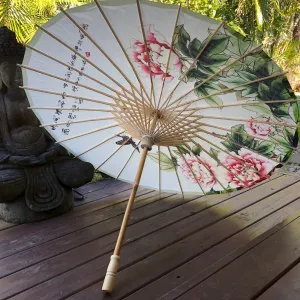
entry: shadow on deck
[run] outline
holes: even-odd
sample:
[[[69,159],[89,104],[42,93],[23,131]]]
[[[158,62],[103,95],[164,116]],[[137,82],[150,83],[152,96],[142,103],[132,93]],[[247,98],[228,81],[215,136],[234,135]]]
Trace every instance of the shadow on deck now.
[[[129,184],[108,180],[86,185],[78,190],[85,195],[84,201],[78,201],[76,208],[72,212],[56,218],[38,223],[14,226],[0,221],[0,299],[39,299],[113,299],[143,300],[168,299],[247,300],[258,299],[295,300],[300,299],[300,205],[300,178],[278,174],[249,190],[244,190],[227,195],[182,198],[177,195],[163,193],[160,200],[157,192],[140,189],[135,203],[121,256],[120,268],[113,294],[109,296],[102,295],[101,288],[108,261],[114,247],[122,217],[131,188]]]

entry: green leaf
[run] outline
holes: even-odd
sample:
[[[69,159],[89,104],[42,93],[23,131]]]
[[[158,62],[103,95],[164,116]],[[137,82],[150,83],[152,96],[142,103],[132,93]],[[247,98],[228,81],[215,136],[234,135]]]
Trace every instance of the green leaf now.
[[[258,89],[258,94],[259,98],[263,100],[267,100],[270,99],[271,95],[270,94],[270,89],[266,84],[262,83],[260,83]]]
[[[230,77],[221,78],[220,80],[224,82],[229,83],[233,86],[238,85],[245,83],[245,80],[242,78],[238,76],[228,76]],[[241,90],[245,88],[246,87],[239,87],[241,88],[236,88],[236,90]]]
[[[238,72],[237,72],[239,76],[243,78],[245,82],[250,81],[252,81],[258,79],[258,78],[255,74],[245,71],[240,71]]]
[[[204,66],[210,67],[214,66],[215,67],[223,65],[228,61],[229,57],[223,54],[216,54],[209,57],[203,57],[203,59],[200,55],[199,64],[200,64]]]
[[[190,40],[190,36],[184,28],[184,25],[180,25],[175,28],[174,36],[173,47],[178,50],[185,55],[189,57],[190,55],[187,44]]]
[[[241,92],[244,97],[255,97],[257,94],[257,89],[256,87],[252,85],[247,85],[249,86],[245,86],[241,88]],[[240,89],[235,89],[238,90]]]
[[[270,75],[267,68],[266,63],[267,63],[265,59],[262,58],[254,62],[253,70],[258,77],[264,77]]]
[[[273,136],[269,136],[270,138],[279,143],[280,143],[280,145],[284,146],[282,147],[290,146],[290,142],[281,136],[280,135],[277,135]]]
[[[294,143],[295,130],[290,129],[292,128],[285,127],[283,131],[285,139],[289,142],[290,145],[293,145]]]
[[[208,75],[201,72],[199,69],[193,68],[194,69],[190,69],[186,74],[186,78],[187,76],[188,81],[200,80],[204,80],[204,79],[208,78]]]
[[[216,150],[212,148],[210,148],[210,152],[211,156],[217,160],[218,160],[219,151]]]
[[[166,155],[166,154],[162,152],[158,152],[156,153],[150,153],[148,154],[151,159],[157,163],[159,163],[159,158],[160,160],[160,166],[162,170],[166,171],[170,171],[175,169],[176,164],[174,164],[173,160]]]
[[[201,48],[201,42],[197,39],[196,38],[194,39],[190,42],[188,47],[189,51],[191,57],[196,58],[200,52]]]
[[[250,140],[249,138],[249,143],[248,147],[251,149],[256,149],[258,147],[259,141],[258,141],[253,138]]]
[[[191,150],[194,155],[199,155],[201,151],[201,148],[199,146],[195,145],[194,145]]]
[[[281,105],[277,105],[273,104],[275,105],[270,104],[269,106],[272,108],[273,114],[274,114],[279,117],[281,117],[288,116],[289,114],[289,108],[290,104],[288,103]]]
[[[300,102],[295,102],[291,104],[292,111],[292,115],[290,112],[290,114],[292,118],[295,122],[296,123],[298,123],[300,120]]]
[[[214,96],[210,96],[208,95],[211,95],[222,89],[217,85],[212,83],[206,83],[198,87],[197,86],[201,83],[197,82],[195,84],[196,89],[195,90],[196,95],[200,97],[208,96],[207,98],[204,99],[208,105],[212,106],[216,106],[216,105],[220,106],[223,104],[222,99],[215,95]]]
[[[178,148],[178,149],[182,156],[182,154],[189,154],[190,156],[190,153],[184,146],[180,145],[176,147]]]
[[[210,56],[224,52],[228,44],[230,37],[224,34],[216,34],[211,40],[203,52],[203,55],[206,56]],[[203,43],[204,44],[206,43],[206,39]]]
[[[275,148],[275,145],[271,142],[264,141],[260,143],[259,144],[259,145],[254,149],[258,152],[263,155],[273,155],[272,151],[273,152]]]
[[[244,128],[244,125],[236,125],[232,127],[231,128],[231,132],[232,132],[231,136],[233,140],[234,141],[242,145],[244,145],[246,142],[248,138],[248,137]]]
[[[251,111],[259,113],[259,114],[267,116],[267,115],[272,116],[273,114],[269,106],[263,103],[259,103],[261,104],[247,105],[247,104],[242,106],[243,108],[248,110]]]
[[[230,152],[232,151],[238,154],[238,152],[242,147],[239,146],[231,143],[228,141],[223,141],[221,142]]]
[[[232,52],[238,56],[240,56],[242,55],[252,46],[253,42],[248,38],[241,35],[242,34],[230,33],[234,36],[230,36],[230,40],[228,45],[227,48],[230,52]]]
[[[181,152],[180,152],[177,150],[172,150],[173,153],[180,157],[181,156]]]

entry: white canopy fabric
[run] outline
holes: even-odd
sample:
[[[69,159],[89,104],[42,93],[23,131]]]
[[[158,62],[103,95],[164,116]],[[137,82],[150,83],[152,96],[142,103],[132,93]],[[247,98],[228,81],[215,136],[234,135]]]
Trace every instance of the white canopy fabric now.
[[[92,163],[97,170],[128,182],[133,182],[141,153],[141,140],[144,135],[153,135],[154,144],[147,157],[140,185],[148,188],[187,193],[208,194],[228,192],[253,185],[269,177],[275,166],[284,163],[290,157],[298,143],[297,128],[300,117],[298,103],[294,98],[284,72],[256,45],[224,24],[176,6],[146,1],[124,0],[110,0],[81,6],[62,12],[40,28],[27,48],[23,64],[24,86],[31,106],[41,123],[57,142],[81,159]]]

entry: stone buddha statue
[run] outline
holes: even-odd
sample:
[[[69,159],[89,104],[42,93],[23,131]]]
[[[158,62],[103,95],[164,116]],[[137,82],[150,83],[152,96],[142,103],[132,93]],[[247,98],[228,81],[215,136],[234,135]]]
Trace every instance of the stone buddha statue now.
[[[17,43],[15,34],[5,27],[0,27],[0,34],[0,218],[9,222],[20,223],[40,220],[60,214],[73,208],[73,189],[85,184],[93,178],[94,169],[91,164],[72,158],[64,148],[54,142],[45,130],[39,126],[39,122],[32,111],[27,109],[29,105],[25,92],[18,87],[22,84],[22,76],[20,68],[16,67],[16,63],[22,63],[25,51],[23,46]]]

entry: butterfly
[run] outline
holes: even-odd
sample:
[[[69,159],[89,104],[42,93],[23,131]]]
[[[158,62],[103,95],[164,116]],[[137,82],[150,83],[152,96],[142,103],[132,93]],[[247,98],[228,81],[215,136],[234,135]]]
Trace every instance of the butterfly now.
[[[117,145],[132,145],[132,147],[134,147],[139,153],[140,151],[137,144],[133,141],[133,139],[125,135],[116,135],[118,136],[123,139],[120,139],[122,140],[116,142]]]

